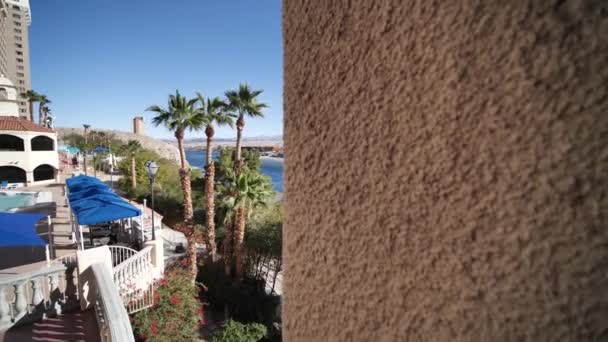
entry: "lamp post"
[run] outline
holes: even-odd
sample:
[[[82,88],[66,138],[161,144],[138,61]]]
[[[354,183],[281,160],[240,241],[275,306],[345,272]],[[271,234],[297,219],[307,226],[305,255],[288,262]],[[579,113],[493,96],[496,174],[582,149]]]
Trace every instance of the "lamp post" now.
[[[110,177],[111,189],[113,192],[113,168],[114,160],[111,149],[111,142],[108,138],[108,147],[110,162]]]
[[[145,162],[145,168],[149,178],[151,187],[151,199],[152,231],[152,240],[155,240],[155,233],[154,210],[154,184],[156,175],[160,167],[155,161],[151,160]]]

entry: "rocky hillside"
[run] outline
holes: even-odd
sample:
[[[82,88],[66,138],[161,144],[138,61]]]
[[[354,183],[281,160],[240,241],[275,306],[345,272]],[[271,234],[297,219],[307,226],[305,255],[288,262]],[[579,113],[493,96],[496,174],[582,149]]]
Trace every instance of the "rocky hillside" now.
[[[96,129],[97,131],[101,131],[112,134],[117,139],[126,143],[129,140],[138,140],[144,148],[157,152],[161,157],[179,162],[179,153],[177,147],[162,140],[146,136],[142,136],[127,132],[112,130]],[[84,134],[83,128],[54,128],[58,133],[58,138],[61,142],[63,136],[71,133]]]

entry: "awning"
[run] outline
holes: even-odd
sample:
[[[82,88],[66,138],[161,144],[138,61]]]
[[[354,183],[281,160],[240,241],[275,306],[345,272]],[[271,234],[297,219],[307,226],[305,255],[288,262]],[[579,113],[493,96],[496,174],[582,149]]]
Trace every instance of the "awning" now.
[[[70,207],[79,225],[89,225],[126,218],[140,216],[142,212],[138,208],[128,203],[123,199],[115,194],[107,185],[97,178],[84,175],[78,176],[66,179],[66,184],[69,190],[69,198]]]
[[[47,217],[45,214],[34,214],[12,213],[0,212],[0,247],[19,246],[33,246],[46,245],[46,242],[40,238],[36,232],[36,223],[41,220]]]
[[[141,211],[137,208],[116,196],[104,195],[100,194],[98,195],[91,196],[78,200],[70,201],[70,205],[77,219],[78,224],[83,225],[89,225],[126,218],[141,216]]]
[[[88,187],[90,188],[85,189],[75,192],[70,192],[69,196],[68,196],[70,201],[76,201],[85,198],[97,195],[102,195],[115,196],[115,195],[109,188],[95,187]]]

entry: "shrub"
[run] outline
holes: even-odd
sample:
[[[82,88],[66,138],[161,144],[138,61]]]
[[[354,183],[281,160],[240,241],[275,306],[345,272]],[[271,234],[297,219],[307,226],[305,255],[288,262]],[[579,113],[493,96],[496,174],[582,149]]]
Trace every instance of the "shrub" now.
[[[250,323],[244,324],[230,319],[225,326],[223,331],[213,337],[212,342],[256,342],[266,336],[267,330],[264,325],[257,323]]]
[[[155,304],[152,308],[135,313],[133,325],[136,333],[142,340],[149,341],[194,341],[198,339],[198,326],[203,323],[203,308],[198,298],[197,289],[191,282],[190,275],[185,271],[180,269],[168,274],[157,284],[154,296]]]

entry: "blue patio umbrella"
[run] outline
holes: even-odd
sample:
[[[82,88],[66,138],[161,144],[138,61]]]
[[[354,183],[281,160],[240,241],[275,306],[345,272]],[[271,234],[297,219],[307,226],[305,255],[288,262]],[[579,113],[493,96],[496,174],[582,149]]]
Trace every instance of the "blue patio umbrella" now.
[[[69,190],[71,194],[72,193],[84,190],[91,188],[102,189],[109,189],[109,186],[108,186],[104,183],[100,181],[96,181],[83,179],[84,180],[77,181],[70,183],[66,184]]]
[[[36,223],[41,220],[47,217],[45,214],[14,213],[0,212],[0,247],[19,246],[37,246],[46,245],[46,242],[39,237],[36,231]]]
[[[79,225],[91,225],[104,222],[112,221],[125,218],[135,217],[141,215],[141,210],[132,205],[115,195],[114,196],[101,194],[88,197],[78,200],[71,201],[70,205],[77,219]]]
[[[85,175],[80,175],[72,177],[66,179],[66,183],[68,186],[77,184],[82,183],[92,183],[90,182],[97,183],[103,183],[102,181],[97,178]]]
[[[109,149],[105,147],[100,146],[96,146],[98,147],[95,147],[94,151],[97,152],[105,152],[109,151]]]
[[[102,195],[115,196],[115,194],[108,188],[99,187],[95,186],[97,187],[91,187],[78,191],[69,193],[69,199],[71,202],[98,195]]]

